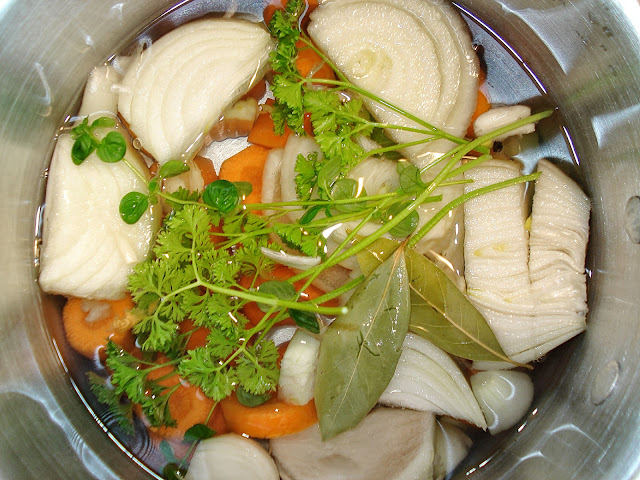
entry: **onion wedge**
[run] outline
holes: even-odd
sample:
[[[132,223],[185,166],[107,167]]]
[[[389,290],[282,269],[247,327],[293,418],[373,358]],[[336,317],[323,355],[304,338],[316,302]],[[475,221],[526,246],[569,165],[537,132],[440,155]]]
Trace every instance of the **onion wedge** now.
[[[268,32],[259,25],[245,20],[216,18],[191,22],[172,31],[158,40],[142,53],[128,68],[120,88],[118,107],[120,113],[140,142],[142,147],[162,165],[170,160],[188,159],[194,155],[205,140],[205,135],[219,119],[224,110],[246,92],[265,73],[269,53],[273,47],[273,42]]]
[[[324,3],[312,13],[308,31],[314,41],[350,81],[435,126],[457,136],[464,135],[475,107],[477,95],[478,63],[466,26],[453,7],[439,0],[332,0]],[[377,121],[420,129],[418,124],[379,103],[365,99],[366,106]],[[427,151],[449,151],[449,141],[436,141],[405,149],[405,153],[413,160]],[[424,134],[390,129],[389,133],[397,143],[411,142],[427,138]]]

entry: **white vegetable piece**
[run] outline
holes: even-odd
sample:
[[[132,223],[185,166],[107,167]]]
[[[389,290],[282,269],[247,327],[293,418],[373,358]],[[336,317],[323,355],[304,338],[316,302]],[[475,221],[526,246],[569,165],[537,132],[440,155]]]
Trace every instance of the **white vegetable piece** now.
[[[58,138],[49,170],[46,195],[39,282],[42,289],[47,292],[94,299],[118,299],[126,292],[127,279],[135,264],[145,259],[159,226],[160,213],[155,206],[144,214],[136,224],[128,225],[120,218],[119,207],[121,197],[132,191],[147,192],[146,186],[123,161],[112,164],[102,162],[94,152],[80,165],[75,165],[70,157],[74,140],[65,133]],[[99,66],[92,71],[86,85],[80,113],[90,115],[89,122],[114,110],[118,99],[112,85],[121,77],[112,66]],[[126,160],[138,170],[143,177],[150,178],[148,168],[139,153],[131,146],[128,134],[121,128],[97,128],[95,133],[100,139],[113,129],[122,132],[127,142]]]
[[[509,106],[495,107],[480,115],[474,122],[474,132],[477,137],[484,135],[514,122],[525,118],[531,115],[531,108],[523,105],[511,105]],[[523,135],[535,132],[535,123],[530,123],[494,138],[494,141],[501,141],[512,136]]]
[[[320,343],[319,339],[304,330],[298,329],[288,345],[281,362],[279,384],[278,397],[288,403],[295,405],[305,405],[313,398],[318,354]]]
[[[308,30],[311,37],[350,81],[424,120],[454,135],[463,135],[470,121],[477,100],[478,63],[466,26],[454,8],[440,0],[334,0],[325,2],[311,14]],[[373,101],[365,99],[367,108],[379,121],[411,127],[420,127],[416,123]],[[449,142],[438,141],[406,149],[408,156],[414,157],[426,152],[440,149]],[[397,143],[410,142],[425,138],[422,134],[392,130],[388,132]]]
[[[487,425],[481,410],[463,374],[448,354],[430,342],[417,335],[409,333],[405,338],[401,355],[393,377],[378,402],[385,405],[431,412],[465,420],[485,430]]]
[[[70,157],[74,140],[67,134],[59,136],[50,167],[46,193],[41,266],[39,281],[42,289],[47,292],[79,297],[99,299],[120,299],[126,291],[127,279],[136,264],[145,259],[158,228],[159,217],[154,208],[146,211],[137,223],[130,225],[125,223],[119,213],[119,205],[123,196],[132,191],[138,191],[146,194],[146,186],[124,162],[110,163],[102,162],[94,152],[81,165],[75,165]],[[125,158],[144,176],[149,178],[148,169],[138,153],[129,144]],[[99,129],[98,136],[103,137],[110,129]]]
[[[312,153],[317,153],[319,161],[322,159],[322,154],[319,146],[312,137],[294,135],[290,135],[287,140],[282,155],[280,175],[280,187],[281,201],[288,202],[298,201],[295,178],[297,174],[295,167],[297,160],[299,154],[305,157]],[[298,220],[303,216],[304,212],[300,212],[296,207],[291,207],[291,211],[287,216],[293,220]]]
[[[308,257],[310,256],[292,254],[282,251],[276,251],[262,246],[260,249],[264,256],[273,260],[280,264],[301,270],[306,270],[319,264],[321,261],[321,257]]]
[[[494,370],[475,373],[470,380],[473,391],[483,411],[488,423],[488,428],[491,434],[496,434],[512,427],[525,415],[532,403],[534,390],[533,383],[529,375],[523,372],[510,370],[503,371]]]
[[[277,468],[273,460],[262,446],[253,440],[234,434],[219,435],[203,441],[197,446],[186,475],[186,480],[236,480],[240,478],[255,480],[279,480],[280,478]]]
[[[269,53],[273,47],[273,41],[267,31],[259,25],[245,20],[210,18],[189,23],[173,30],[155,42],[130,64],[122,83],[118,106],[120,113],[140,141],[142,147],[161,164],[177,159],[187,159],[193,156],[204,141],[206,132],[218,121],[223,111],[247,91],[265,73]]]
[[[102,65],[94,68],[90,74],[86,84],[81,107],[78,113],[79,118],[92,114],[99,113],[103,113],[114,118],[117,114],[118,95],[114,88],[117,83],[121,81],[122,77],[113,65]]]
[[[475,198],[465,204],[465,278],[467,282],[467,294],[488,322],[505,352],[514,360],[525,363],[535,360],[585,329],[586,303],[586,278],[584,268],[587,241],[590,204],[588,199],[576,184],[548,161],[541,160],[537,169],[543,173],[536,183],[533,204],[530,240],[527,239],[523,190],[521,186],[515,186]],[[472,189],[519,175],[517,169],[507,162],[490,162],[467,172],[464,177],[475,181],[466,188]],[[489,362],[475,362],[473,367],[481,369],[513,367],[508,364]]]
[[[442,480],[446,478],[468,454],[473,442],[470,437],[459,428],[445,421],[438,420],[436,423],[434,460],[434,480]]]
[[[411,480],[432,478],[434,454],[434,417],[431,413],[385,408],[381,407],[373,410],[358,426],[327,441],[322,441],[318,425],[313,426],[299,433],[270,440],[271,450],[280,471],[281,477],[285,480],[363,480],[378,479]]]

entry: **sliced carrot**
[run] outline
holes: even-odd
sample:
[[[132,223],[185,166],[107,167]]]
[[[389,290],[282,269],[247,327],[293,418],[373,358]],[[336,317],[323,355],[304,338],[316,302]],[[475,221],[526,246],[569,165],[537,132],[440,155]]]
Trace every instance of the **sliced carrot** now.
[[[478,117],[482,114],[488,111],[491,107],[490,103],[488,99],[483,92],[479,90],[477,99],[476,108],[473,114],[469,125],[467,131],[467,136],[470,137],[475,138],[473,124]]]
[[[233,182],[238,182],[242,181],[251,183],[253,189],[251,194],[245,199],[245,203],[261,203],[262,180],[264,167],[269,151],[267,148],[257,145],[252,145],[224,161],[220,170],[220,178],[226,180]]]
[[[274,104],[274,99],[268,99],[265,104],[268,108],[264,108],[258,115],[248,136],[247,140],[251,143],[268,148],[283,148],[285,145],[288,138],[292,132],[286,125],[283,135],[276,135],[275,130],[274,123],[269,112],[269,107]]]
[[[102,356],[107,342],[110,339],[117,343],[127,350],[132,349],[134,344],[134,339],[130,330],[122,331],[116,331],[114,321],[123,319],[127,313],[135,306],[128,294],[124,299],[113,301],[102,301],[110,308],[105,317],[92,321],[86,321],[88,314],[83,308],[84,299],[76,298],[70,298],[65,305],[63,311],[63,323],[67,339],[72,348],[87,358],[95,359],[97,354]]]
[[[296,47],[298,47],[298,55],[296,59],[296,66],[302,76],[307,77],[325,79],[335,79],[334,73],[331,67],[323,61],[323,59],[311,48],[301,40],[296,41]]]
[[[232,433],[248,435],[255,438],[274,438],[299,432],[309,427],[317,422],[316,408],[313,400],[302,406],[291,405],[274,398],[256,407],[247,407],[239,403],[235,393],[220,402],[225,420]]]
[[[196,327],[191,319],[184,319],[180,324],[179,328],[181,333],[191,332],[188,340],[186,345],[186,349],[189,350],[195,349],[195,348],[206,345],[208,336],[210,332],[209,328],[203,327]]]
[[[268,280],[286,280],[295,275],[295,272],[286,266],[278,266],[263,277],[256,279],[253,286],[256,287]],[[250,302],[243,307],[243,313],[248,320],[248,327],[255,327],[264,316],[264,313],[255,302]],[[322,290],[310,284],[301,296],[301,301],[312,300],[324,294]],[[240,279],[239,284],[245,288],[249,288],[253,279],[249,276]],[[279,323],[281,325],[296,325],[292,319],[288,318]],[[293,283],[297,290],[303,288],[305,281],[301,280]],[[338,306],[338,300],[332,300],[323,304],[325,306]]]
[[[157,380],[159,384],[170,388],[178,385],[176,391],[171,394],[168,403],[171,416],[176,421],[176,425],[172,427],[150,427],[150,431],[161,438],[183,438],[186,431],[194,425],[206,423],[218,433],[226,433],[227,429],[225,424],[220,420],[221,412],[217,416],[210,413],[215,404],[213,400],[205,396],[199,388],[181,381],[179,375],[169,375],[174,371],[174,367],[168,366],[149,372],[148,379]],[[210,414],[209,422],[206,421]],[[215,409],[221,409],[217,405]]]
[[[205,186],[219,178],[214,166],[213,162],[211,159],[197,155],[193,159],[194,164],[198,167],[201,173]]]

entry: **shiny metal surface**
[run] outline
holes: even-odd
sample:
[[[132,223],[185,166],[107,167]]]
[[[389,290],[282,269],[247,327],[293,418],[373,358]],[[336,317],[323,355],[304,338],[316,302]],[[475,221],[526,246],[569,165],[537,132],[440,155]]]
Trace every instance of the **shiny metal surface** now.
[[[480,445],[453,477],[457,479],[640,479],[640,403],[640,321],[640,245],[631,241],[625,230],[625,208],[630,198],[640,194],[640,7],[636,0],[464,0],[458,4],[487,25],[513,46],[558,106],[581,165],[582,180],[593,203],[592,234],[588,263],[591,272],[589,329],[587,333],[547,360],[537,383],[550,386],[535,398],[534,409],[519,431]],[[114,443],[87,412],[64,369],[47,326],[54,330],[59,319],[55,303],[41,296],[35,281],[34,250],[34,225],[44,186],[43,174],[58,125],[69,110],[91,67],[126,45],[140,28],[176,3],[166,0],[0,0],[0,193],[2,197],[0,251],[0,469],[0,479],[59,478],[151,478]],[[262,2],[234,2],[240,10],[261,12]],[[199,2],[195,5],[217,5],[225,2]],[[187,13],[197,16],[199,6]]]

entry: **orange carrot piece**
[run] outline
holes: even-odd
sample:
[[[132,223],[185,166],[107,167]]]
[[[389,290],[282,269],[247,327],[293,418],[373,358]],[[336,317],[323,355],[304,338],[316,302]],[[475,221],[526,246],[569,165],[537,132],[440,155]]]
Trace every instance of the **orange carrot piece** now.
[[[225,420],[231,432],[238,434],[245,434],[255,438],[274,438],[299,432],[309,427],[317,422],[317,415],[314,401],[312,399],[308,404],[301,406],[291,405],[274,398],[256,407],[246,407],[238,401],[236,395],[233,394],[220,402]]]
[[[63,323],[67,339],[72,348],[87,358],[95,359],[96,354],[103,355],[106,344],[109,338],[127,350],[133,348],[134,340],[131,330],[121,331],[115,331],[114,320],[123,319],[127,312],[134,307],[131,297],[127,295],[124,299],[113,301],[103,301],[110,306],[111,311],[103,318],[88,322],[86,320],[88,313],[83,310],[83,299],[77,298],[69,298],[63,309]]]
[[[232,182],[238,182],[242,181],[251,183],[253,189],[251,194],[245,199],[245,203],[261,203],[261,195],[263,171],[269,150],[262,146],[256,145],[252,145],[224,161],[220,170],[220,178]]]
[[[296,59],[296,66],[302,76],[307,77],[323,79],[335,79],[334,73],[331,67],[323,61],[321,57],[301,40],[295,43],[298,48],[298,55]]]
[[[490,103],[488,99],[483,92],[479,90],[478,93],[476,108],[473,114],[469,125],[467,131],[467,136],[470,137],[475,138],[475,132],[474,134],[473,124],[478,117],[482,114],[488,111],[491,107]]]
[[[183,438],[186,431],[196,424],[207,424],[212,428],[215,423],[217,433],[227,433],[226,425],[220,421],[221,412],[216,416],[214,412],[207,423],[207,419],[216,402],[205,396],[199,388],[182,382],[179,376],[175,373],[157,382],[162,385],[169,388],[179,385],[168,401],[170,414],[177,424],[172,427],[150,427],[150,431],[157,436],[164,438]],[[164,377],[174,371],[174,367],[168,366],[149,372],[148,378],[154,380]],[[219,405],[215,408],[220,410]]]
[[[197,155],[196,155],[193,160],[194,163],[200,170],[205,186],[211,183],[219,178],[211,159]]]
[[[181,334],[187,332],[191,332],[189,339],[187,342],[186,347],[187,350],[191,350],[201,346],[204,346],[207,342],[207,337],[211,331],[205,327],[196,327],[191,319],[184,319],[180,324],[179,330]]]
[[[286,125],[283,135],[276,135],[275,130],[274,123],[269,112],[266,108],[259,113],[248,136],[247,140],[251,143],[268,148],[283,148],[285,145],[288,138],[292,132]],[[274,104],[273,99],[268,99],[264,105],[270,106]]]

